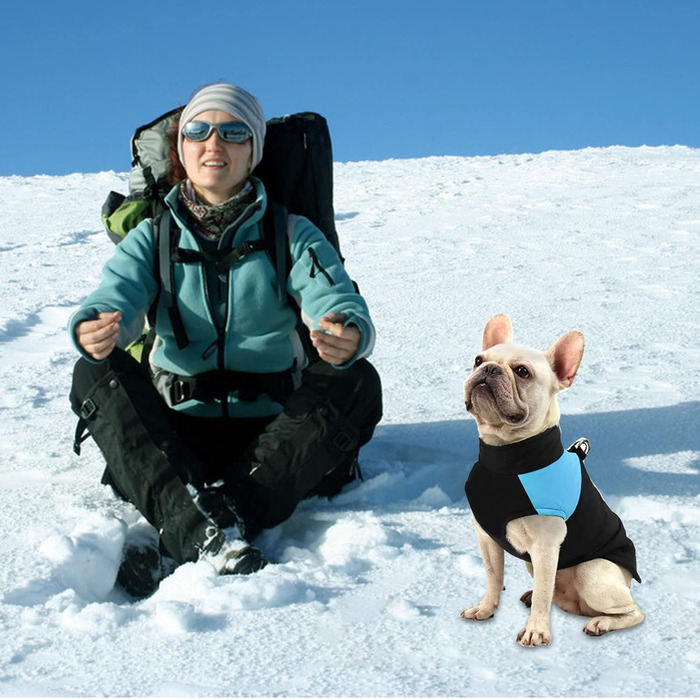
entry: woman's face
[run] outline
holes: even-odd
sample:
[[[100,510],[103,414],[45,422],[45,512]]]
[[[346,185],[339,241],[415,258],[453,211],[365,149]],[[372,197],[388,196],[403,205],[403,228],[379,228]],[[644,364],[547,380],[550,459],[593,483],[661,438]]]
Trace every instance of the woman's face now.
[[[240,191],[250,172],[252,161],[252,143],[250,139],[240,144],[226,142],[221,138],[216,130],[212,130],[208,138],[204,141],[195,142],[183,137],[182,145],[183,165],[196,193],[201,200],[209,204],[221,204]],[[197,115],[192,121],[204,121],[215,124],[239,120],[228,112],[217,110],[208,110]]]

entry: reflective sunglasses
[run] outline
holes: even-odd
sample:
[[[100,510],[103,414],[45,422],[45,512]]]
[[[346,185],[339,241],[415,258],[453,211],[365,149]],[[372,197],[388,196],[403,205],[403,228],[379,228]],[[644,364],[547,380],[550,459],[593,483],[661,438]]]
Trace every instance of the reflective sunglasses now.
[[[243,143],[252,137],[252,132],[244,123],[234,121],[215,124],[204,121],[195,120],[189,122],[182,128],[182,135],[190,141],[199,142],[207,140],[211,134],[213,129],[217,131],[221,139],[230,143]]]

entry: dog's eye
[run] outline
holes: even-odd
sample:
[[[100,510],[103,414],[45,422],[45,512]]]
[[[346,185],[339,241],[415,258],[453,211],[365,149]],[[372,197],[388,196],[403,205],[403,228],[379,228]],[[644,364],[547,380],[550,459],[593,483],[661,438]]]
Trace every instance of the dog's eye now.
[[[530,373],[527,367],[521,365],[514,368],[514,373],[521,378],[525,379],[530,377]]]
[[[474,361],[474,366],[475,368],[480,366],[483,362],[483,358],[481,356],[477,356]]]

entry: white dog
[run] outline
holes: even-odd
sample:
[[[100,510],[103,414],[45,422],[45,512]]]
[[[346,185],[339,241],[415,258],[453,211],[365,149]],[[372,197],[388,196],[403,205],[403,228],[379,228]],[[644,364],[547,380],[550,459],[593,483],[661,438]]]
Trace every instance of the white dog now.
[[[489,320],[484,331],[482,351],[476,358],[473,371],[465,383],[465,407],[476,419],[480,438],[479,460],[471,470],[465,488],[469,500],[486,573],[487,591],[480,603],[463,611],[461,617],[482,621],[494,615],[504,585],[504,549],[525,561],[534,581],[533,588],[520,599],[531,608],[527,624],[516,637],[523,646],[547,645],[551,640],[549,620],[552,600],[566,612],[590,616],[583,629],[587,634],[598,635],[639,624],[645,617],[630,595],[631,578],[637,578],[635,549],[618,516],[611,511],[590,479],[582,462],[589,444],[582,439],[566,452],[561,445],[557,394],[572,383],[583,357],[584,339],[578,331],[569,332],[544,353],[513,343],[509,317],[498,315]]]

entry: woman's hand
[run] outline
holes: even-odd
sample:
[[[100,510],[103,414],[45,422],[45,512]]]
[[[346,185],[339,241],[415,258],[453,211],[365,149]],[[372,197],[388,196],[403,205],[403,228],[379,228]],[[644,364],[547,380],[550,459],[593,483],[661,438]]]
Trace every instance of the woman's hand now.
[[[96,320],[79,322],[75,328],[75,335],[77,343],[88,354],[96,360],[101,360],[107,357],[113,350],[116,345],[122,315],[120,311],[100,313]]]
[[[319,324],[320,330],[315,330],[310,333],[311,340],[321,359],[333,365],[342,365],[349,361],[357,352],[360,346],[361,336],[359,328],[354,323],[347,326],[343,325],[347,315],[340,313],[332,313],[322,318]]]

